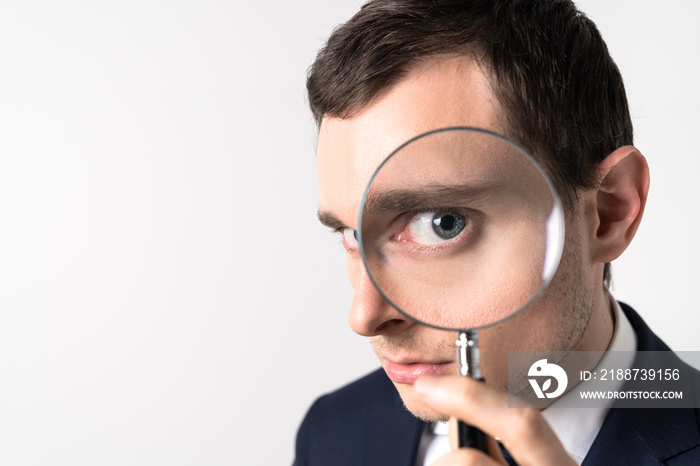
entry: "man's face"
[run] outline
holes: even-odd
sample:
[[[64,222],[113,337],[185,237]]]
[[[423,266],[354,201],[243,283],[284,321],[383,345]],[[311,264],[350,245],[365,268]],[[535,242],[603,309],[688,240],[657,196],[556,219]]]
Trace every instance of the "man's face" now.
[[[420,418],[439,421],[440,416],[423,406],[413,390],[413,382],[425,373],[444,374],[457,373],[455,332],[436,330],[417,324],[387,304],[376,291],[364,269],[352,232],[356,227],[357,211],[364,188],[377,166],[400,144],[421,133],[449,126],[473,126],[503,133],[499,105],[492,92],[485,73],[473,60],[465,57],[435,57],[417,66],[396,85],[371,103],[354,117],[346,119],[323,118],[318,139],[319,214],[322,220],[345,235],[347,273],[355,291],[349,318],[351,329],[361,335],[368,336],[380,362],[397,388],[407,408]],[[507,323],[480,332],[482,355],[482,372],[488,383],[495,386],[506,386],[507,350],[566,350],[575,347],[583,336],[592,306],[592,285],[595,275],[584,259],[586,225],[569,219],[567,225],[567,246],[557,275],[547,291],[536,303]]]

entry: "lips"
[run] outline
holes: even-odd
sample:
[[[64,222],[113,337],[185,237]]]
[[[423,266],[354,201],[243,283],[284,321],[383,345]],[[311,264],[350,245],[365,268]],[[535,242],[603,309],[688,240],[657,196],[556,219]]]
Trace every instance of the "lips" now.
[[[389,359],[385,359],[384,368],[389,378],[395,383],[413,384],[417,379],[426,374],[435,375],[444,375],[456,373],[455,369],[450,362],[440,363],[435,363],[405,360],[399,360],[402,362],[395,362]]]

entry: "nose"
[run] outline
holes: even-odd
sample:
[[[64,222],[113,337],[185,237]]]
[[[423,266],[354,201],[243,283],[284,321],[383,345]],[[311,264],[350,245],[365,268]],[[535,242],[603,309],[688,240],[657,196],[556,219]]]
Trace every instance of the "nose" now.
[[[385,301],[374,286],[364,267],[360,265],[357,269],[355,280],[353,280],[354,294],[349,317],[349,323],[352,330],[359,335],[368,336],[374,336],[402,330],[412,326],[413,322]]]

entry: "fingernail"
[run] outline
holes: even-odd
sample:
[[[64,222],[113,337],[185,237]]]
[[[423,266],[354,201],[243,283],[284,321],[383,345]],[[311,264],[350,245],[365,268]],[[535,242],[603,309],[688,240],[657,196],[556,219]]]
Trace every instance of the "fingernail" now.
[[[421,394],[426,394],[431,392],[434,388],[436,384],[437,377],[426,375],[420,378],[414,383],[414,387],[417,392]]]

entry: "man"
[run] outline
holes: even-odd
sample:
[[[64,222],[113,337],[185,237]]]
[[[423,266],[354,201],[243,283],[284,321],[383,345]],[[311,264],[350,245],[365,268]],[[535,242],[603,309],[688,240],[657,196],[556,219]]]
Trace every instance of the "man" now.
[[[633,238],[643,215],[650,175],[644,157],[632,144],[632,128],[622,78],[594,24],[566,0],[513,0],[461,1],[377,0],[367,3],[349,22],[335,30],[310,70],[307,84],[311,109],[318,123],[319,220],[344,236],[348,274],[355,291],[349,321],[354,332],[369,337],[383,369],[315,402],[299,430],[295,465],[341,464],[423,465],[438,457],[436,464],[504,464],[505,460],[523,465],[602,464],[700,464],[697,410],[572,410],[509,408],[506,395],[508,351],[553,351],[668,350],[633,310],[612,300],[607,290],[610,277],[609,263],[623,253]],[[377,165],[399,145],[420,133],[451,126],[477,127],[504,134],[529,149],[548,170],[564,203],[566,222],[565,248],[557,273],[542,297],[512,320],[480,332],[484,384],[450,375],[457,372],[453,334],[417,324],[384,302],[364,270],[355,237],[357,211],[363,190]],[[492,437],[488,454],[472,449],[450,450],[439,430],[449,416],[477,426]]]

